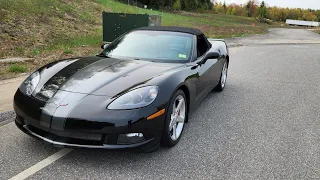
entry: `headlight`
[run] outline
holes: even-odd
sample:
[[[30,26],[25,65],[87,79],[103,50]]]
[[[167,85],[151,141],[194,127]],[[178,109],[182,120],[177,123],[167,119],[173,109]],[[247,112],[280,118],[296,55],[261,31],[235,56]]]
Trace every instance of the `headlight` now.
[[[37,86],[40,80],[40,73],[37,71],[32,74],[22,83],[20,87],[19,87],[22,92],[29,96],[31,95]]]
[[[108,109],[134,109],[144,107],[151,104],[156,98],[158,94],[158,87],[156,86],[146,86],[148,87],[144,87],[140,88],[130,91],[123,95],[118,98],[111,103],[108,107]]]

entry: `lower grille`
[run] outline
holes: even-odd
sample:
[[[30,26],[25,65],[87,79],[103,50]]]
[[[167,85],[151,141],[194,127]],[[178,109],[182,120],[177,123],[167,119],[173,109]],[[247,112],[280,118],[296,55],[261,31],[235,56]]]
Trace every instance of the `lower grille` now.
[[[96,145],[101,145],[103,144],[102,139],[103,141],[103,136],[102,134],[86,133],[65,132],[55,132],[57,131],[48,132],[34,126],[30,125],[28,125],[27,128],[32,132],[40,136],[50,140],[53,141],[64,143],[77,144]]]

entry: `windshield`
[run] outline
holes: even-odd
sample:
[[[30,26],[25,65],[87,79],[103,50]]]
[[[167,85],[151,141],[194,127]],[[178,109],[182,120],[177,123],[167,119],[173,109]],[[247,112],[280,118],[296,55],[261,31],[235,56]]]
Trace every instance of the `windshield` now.
[[[143,60],[157,61],[164,62],[189,62],[193,46],[192,39],[193,41],[193,35],[184,33],[173,32],[159,31],[137,31],[131,32],[117,39],[106,48],[100,55],[111,57],[130,59]]]

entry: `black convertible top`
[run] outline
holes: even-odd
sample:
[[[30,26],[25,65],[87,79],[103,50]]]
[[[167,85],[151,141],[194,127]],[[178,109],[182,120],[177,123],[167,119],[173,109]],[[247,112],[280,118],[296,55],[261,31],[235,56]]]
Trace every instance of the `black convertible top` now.
[[[164,31],[179,32],[191,34],[196,35],[201,35],[203,34],[199,29],[193,28],[178,27],[162,26],[150,26],[148,27],[144,27],[136,29],[134,31],[138,30],[142,30],[157,31]]]

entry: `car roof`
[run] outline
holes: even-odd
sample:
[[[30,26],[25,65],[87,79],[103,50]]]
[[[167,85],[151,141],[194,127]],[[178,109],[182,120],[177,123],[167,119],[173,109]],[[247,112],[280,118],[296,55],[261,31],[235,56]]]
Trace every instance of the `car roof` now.
[[[199,29],[193,28],[178,27],[162,26],[151,26],[147,27],[143,27],[133,30],[135,31],[139,30],[156,31],[162,31],[179,32],[186,33],[196,35],[201,35],[203,34]]]

